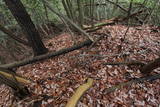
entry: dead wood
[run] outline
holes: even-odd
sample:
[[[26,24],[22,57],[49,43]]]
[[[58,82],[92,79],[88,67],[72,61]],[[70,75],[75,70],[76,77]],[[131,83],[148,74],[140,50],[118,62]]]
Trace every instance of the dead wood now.
[[[10,79],[15,80],[19,83],[24,84],[28,84],[32,82],[30,80],[25,78],[21,76],[16,74],[12,69],[12,71],[7,69],[1,68],[0,69],[0,75],[2,75],[6,78]]]
[[[153,61],[149,63],[142,67],[141,72],[147,74],[154,70],[155,69],[159,67],[160,67],[160,58],[158,58]]]
[[[112,25],[113,25],[118,22],[119,18],[117,17],[113,18],[110,19],[106,20],[105,20],[102,22],[95,24],[94,27],[90,26],[84,26],[84,30],[87,30],[85,31],[90,32],[90,29],[92,31],[93,30],[94,32],[94,28],[96,30],[102,28],[103,26]]]
[[[96,28],[86,30],[86,32],[95,32],[103,27],[94,27]]]
[[[126,9],[114,2],[109,0],[105,0],[112,4],[116,6],[122,10],[123,11],[127,13],[128,13],[128,10]],[[143,20],[142,22],[138,17],[134,15],[132,18],[134,18],[141,24],[143,24]]]
[[[24,85],[24,84],[29,83],[30,83],[30,81],[18,75],[12,71],[10,71],[6,69],[0,68],[0,84],[4,84],[8,86],[13,89],[14,95],[21,99],[22,99],[27,96],[31,94],[29,92],[28,90]]]
[[[132,60],[132,61],[118,62],[112,62],[104,63],[104,65],[127,65],[128,66],[133,65],[137,65],[144,66],[146,64],[139,61],[136,61]]]
[[[62,49],[56,52],[53,51],[46,54],[45,54],[38,56],[33,57],[20,61],[7,64],[1,65],[0,66],[0,67],[8,69],[10,69],[22,66],[36,62],[42,60],[57,56],[67,53],[73,51],[77,49],[79,49],[85,46],[91,45],[92,43],[92,41],[91,40],[87,40],[83,42],[82,42],[79,44],[73,46],[69,48]]]
[[[132,18],[142,13],[143,12],[145,11],[143,10],[142,10],[134,13],[133,13],[126,17],[122,18],[117,17],[106,20],[105,20],[102,22],[94,25],[94,27],[90,26],[84,27],[85,30],[90,31],[89,29],[91,29],[92,32],[92,28],[94,32],[94,28],[96,30],[101,28],[101,27],[109,25],[113,25],[119,22],[122,22],[129,19],[130,18]]]
[[[149,62],[151,63],[146,64],[139,61],[133,61],[135,60],[123,62],[109,62],[103,64],[105,65],[127,65],[128,66],[133,65],[138,66],[139,65],[143,68],[140,69],[141,73],[148,74],[154,70],[155,69],[159,67],[160,67],[160,58],[159,58],[155,59],[156,60]]]
[[[93,83],[93,79],[89,78],[88,77],[87,83],[83,84],[80,86],[78,88],[74,94],[69,100],[66,106],[67,107],[76,107],[77,104],[80,99],[83,95],[83,93],[84,95],[86,91],[91,87],[92,87]]]
[[[116,91],[114,90],[118,90],[124,88],[124,87],[132,85],[134,83],[142,83],[146,81],[153,81],[159,79],[160,79],[160,74],[155,74],[157,75],[152,75],[139,78],[133,79],[127,82],[123,82],[110,88],[105,89],[103,92],[105,94],[107,94]]]

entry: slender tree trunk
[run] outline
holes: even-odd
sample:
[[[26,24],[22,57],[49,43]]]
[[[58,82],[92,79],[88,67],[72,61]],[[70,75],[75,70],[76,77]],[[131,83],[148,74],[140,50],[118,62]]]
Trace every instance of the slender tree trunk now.
[[[72,19],[70,11],[66,2],[66,0],[62,0],[62,3],[67,15],[69,19]]]
[[[19,24],[26,33],[27,34],[26,36],[28,40],[29,44],[31,44],[31,46],[33,50],[35,56],[43,54],[48,52],[48,50],[44,45],[37,30],[36,30],[35,26],[32,21],[24,6],[23,5],[20,0],[4,0],[5,4],[6,4],[13,15]]]
[[[78,19],[79,17],[78,21],[79,19],[79,24],[82,29],[83,27],[84,21],[83,23],[84,18],[83,13],[83,9],[82,5],[83,1],[81,0],[77,0],[78,10],[79,15]]]

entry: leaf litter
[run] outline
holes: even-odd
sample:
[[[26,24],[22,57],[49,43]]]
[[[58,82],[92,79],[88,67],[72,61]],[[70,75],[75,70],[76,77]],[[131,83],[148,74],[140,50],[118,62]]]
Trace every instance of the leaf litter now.
[[[33,106],[50,107],[64,107],[69,99],[73,94],[78,87],[86,81],[86,79],[90,77],[94,79],[94,86],[87,91],[82,97],[78,104],[78,107],[104,107],[127,106],[153,106],[158,107],[160,104],[160,79],[153,82],[136,83],[110,93],[105,94],[104,90],[118,84],[122,82],[126,82],[133,78],[138,78],[143,76],[140,72],[138,66],[131,67],[123,65],[124,66],[116,66],[104,65],[105,62],[112,62],[128,60],[137,60],[146,63],[160,56],[160,39],[159,32],[151,32],[154,27],[145,25],[144,26],[130,27],[125,36],[125,33],[128,27],[121,25],[116,25],[114,26],[107,26],[91,34],[94,38],[98,38],[100,36],[104,37],[99,41],[92,47],[85,47],[81,49],[73,51],[67,54],[37,62],[38,63],[31,64],[21,67],[17,71],[17,73],[32,80],[34,82],[27,86],[33,94],[29,97],[23,100],[19,100],[14,97],[12,92],[10,88],[3,85],[0,86],[0,105],[4,107],[14,106],[19,107],[29,107]],[[63,33],[49,40],[45,43],[46,47],[53,51],[57,51],[60,49],[70,47],[75,43],[73,43],[71,35],[67,33]],[[75,35],[77,42],[85,40],[81,37]],[[156,69],[154,73],[160,73],[160,69]]]

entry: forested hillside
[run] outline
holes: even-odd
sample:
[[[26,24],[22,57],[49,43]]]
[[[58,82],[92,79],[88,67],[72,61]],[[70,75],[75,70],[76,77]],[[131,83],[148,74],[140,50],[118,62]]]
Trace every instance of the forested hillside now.
[[[160,0],[2,0],[0,3],[0,107],[55,107],[100,107],[135,106],[160,107],[160,102],[160,50]]]

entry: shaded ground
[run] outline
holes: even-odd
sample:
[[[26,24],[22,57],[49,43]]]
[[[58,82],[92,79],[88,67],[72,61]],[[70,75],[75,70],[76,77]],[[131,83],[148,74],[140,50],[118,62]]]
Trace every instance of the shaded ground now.
[[[94,78],[94,85],[81,99],[78,104],[79,107],[97,107],[128,106],[153,106],[158,107],[160,104],[160,79],[153,82],[146,82],[132,85],[108,94],[104,93],[106,89],[122,82],[128,81],[132,78],[135,78],[143,76],[139,71],[138,67],[116,66],[110,66],[104,65],[105,62],[109,62],[122,61],[125,59],[130,60],[136,60],[146,62],[153,60],[158,57],[160,48],[160,39],[159,32],[153,32],[152,28],[147,26],[137,27],[130,27],[126,35],[125,34],[127,27],[120,25],[115,26],[107,26],[93,34],[92,34],[94,38],[98,38],[100,36],[104,37],[95,45],[93,47],[85,48],[71,52],[67,54],[63,55],[33,64],[22,67],[19,68],[17,73],[32,80],[33,80],[33,84],[28,85],[29,90],[34,93],[32,96],[20,101],[15,99],[12,94],[10,89],[2,84],[0,87],[0,105],[3,106],[8,107],[12,105],[19,106],[27,107],[39,105],[43,107],[64,107],[68,100],[73,94],[76,88],[85,82],[88,77]],[[64,33],[47,41],[46,46],[51,50],[57,50],[71,46],[73,43],[69,34]],[[160,70],[157,69],[151,74],[160,73]],[[83,39],[77,37],[77,40],[82,41]],[[107,34],[109,30],[110,34]]]

